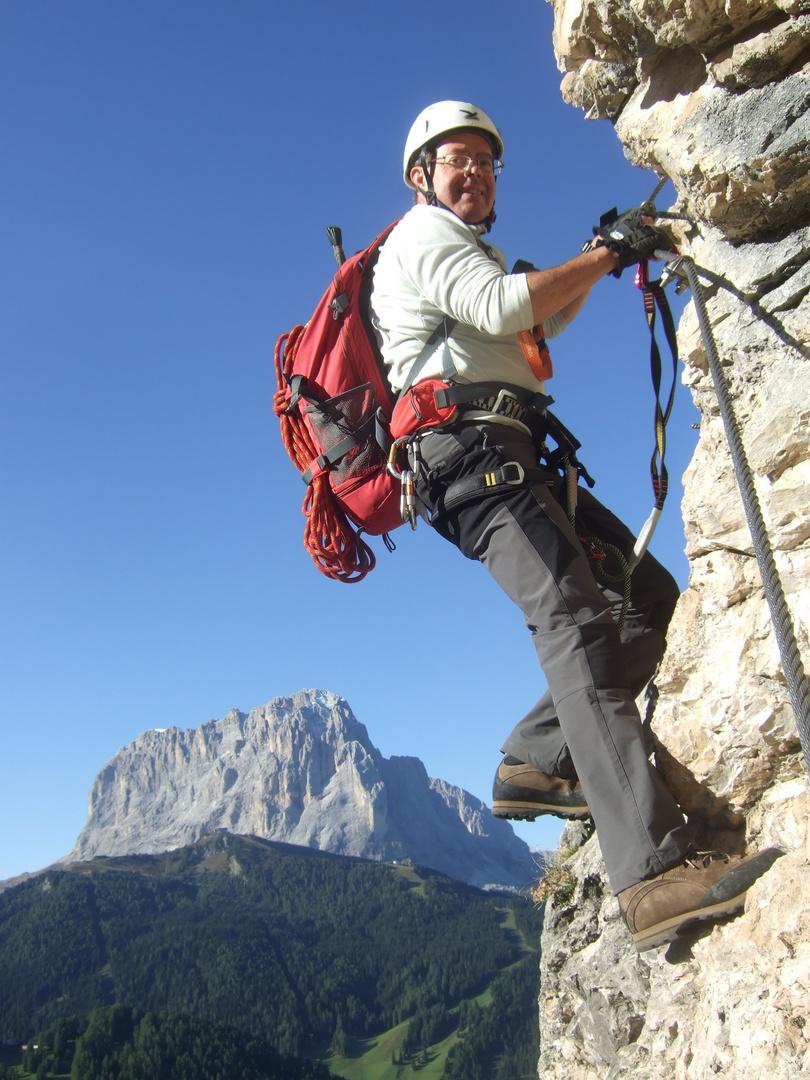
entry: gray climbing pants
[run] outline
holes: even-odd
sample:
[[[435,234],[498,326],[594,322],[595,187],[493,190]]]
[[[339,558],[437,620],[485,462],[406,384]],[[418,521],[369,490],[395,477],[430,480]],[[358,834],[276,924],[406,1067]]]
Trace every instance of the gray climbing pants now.
[[[422,435],[417,449],[421,460],[416,492],[431,512],[433,527],[469,558],[480,561],[509,597],[521,608],[549,689],[506,739],[503,750],[547,773],[579,778],[590,808],[613,890],[620,891],[679,862],[692,846],[683,815],[649,759],[642,723],[634,699],[650,679],[663,652],[667,625],[679,591],[670,574],[647,553],[632,574],[631,606],[621,637],[614,617],[621,606],[621,586],[598,587],[585,552],[561,504],[562,488],[558,475],[537,469],[537,452],[530,436],[511,426],[495,423],[464,422]],[[633,541],[630,531],[585,489],[580,489],[578,518],[586,532],[630,551]],[[530,484],[504,485],[456,496],[470,477],[496,469],[507,462],[517,462],[533,476]]]

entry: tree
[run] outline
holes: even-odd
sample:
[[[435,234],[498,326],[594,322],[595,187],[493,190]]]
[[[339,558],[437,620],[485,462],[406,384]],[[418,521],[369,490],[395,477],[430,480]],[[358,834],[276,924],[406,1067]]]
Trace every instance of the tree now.
[[[331,1040],[330,1049],[335,1056],[348,1057],[348,1042],[346,1034],[343,1027],[342,1018],[339,1017]]]

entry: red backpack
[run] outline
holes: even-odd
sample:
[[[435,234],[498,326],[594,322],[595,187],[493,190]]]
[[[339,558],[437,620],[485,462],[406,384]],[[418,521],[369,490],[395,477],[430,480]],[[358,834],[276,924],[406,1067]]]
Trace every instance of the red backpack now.
[[[359,581],[376,565],[375,556],[360,534],[383,535],[404,523],[400,507],[401,479],[387,468],[391,446],[390,420],[397,398],[390,385],[369,316],[372,271],[381,246],[397,222],[392,223],[366,249],[344,261],[339,229],[328,230],[340,267],[307,325],[298,325],[278,339],[274,355],[278,387],[274,400],[274,412],[279,418],[284,446],[308,486],[302,508],[305,517],[304,544],[319,570],[331,578],[349,583]],[[447,320],[430,337],[414,367],[414,374],[442,333],[449,333]],[[434,422],[448,418],[453,408],[445,410]]]

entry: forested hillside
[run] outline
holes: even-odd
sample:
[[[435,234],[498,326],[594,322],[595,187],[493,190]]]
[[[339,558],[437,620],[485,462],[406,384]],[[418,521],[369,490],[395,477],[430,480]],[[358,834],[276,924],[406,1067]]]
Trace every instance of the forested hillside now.
[[[23,1073],[38,1077],[69,1076],[74,1080],[180,1080],[221,1080],[224,1076],[238,1080],[332,1080],[333,1074],[321,1064],[282,1057],[268,1043],[248,1036],[242,1031],[169,1014],[159,1016],[123,1006],[109,1006],[92,1011],[85,1024],[72,1019],[60,1019],[39,1035],[36,1041],[23,1052],[20,1068]],[[2,1079],[20,1074],[15,1066],[0,1072]]]
[[[0,1041],[24,1042],[61,1019],[75,1017],[83,1025],[93,1010],[114,1004],[158,1016],[167,1014],[242,1030],[288,1056],[324,1059],[349,1055],[350,1044],[404,1025],[396,1065],[425,1064],[428,1046],[462,1030],[445,1045],[446,1076],[518,1079],[537,1057],[537,954],[527,951],[539,938],[539,917],[529,901],[518,897],[487,894],[423,869],[373,863],[221,832],[167,855],[99,859],[40,875],[0,895]],[[474,1069],[464,1064],[472,1055],[478,1063]]]

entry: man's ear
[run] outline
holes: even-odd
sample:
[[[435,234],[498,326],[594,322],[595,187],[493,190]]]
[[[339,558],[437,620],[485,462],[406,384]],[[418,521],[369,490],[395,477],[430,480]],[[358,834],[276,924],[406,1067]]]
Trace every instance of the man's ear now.
[[[419,164],[412,167],[409,175],[412,182],[420,191],[424,192],[427,188],[426,178],[424,170]]]

